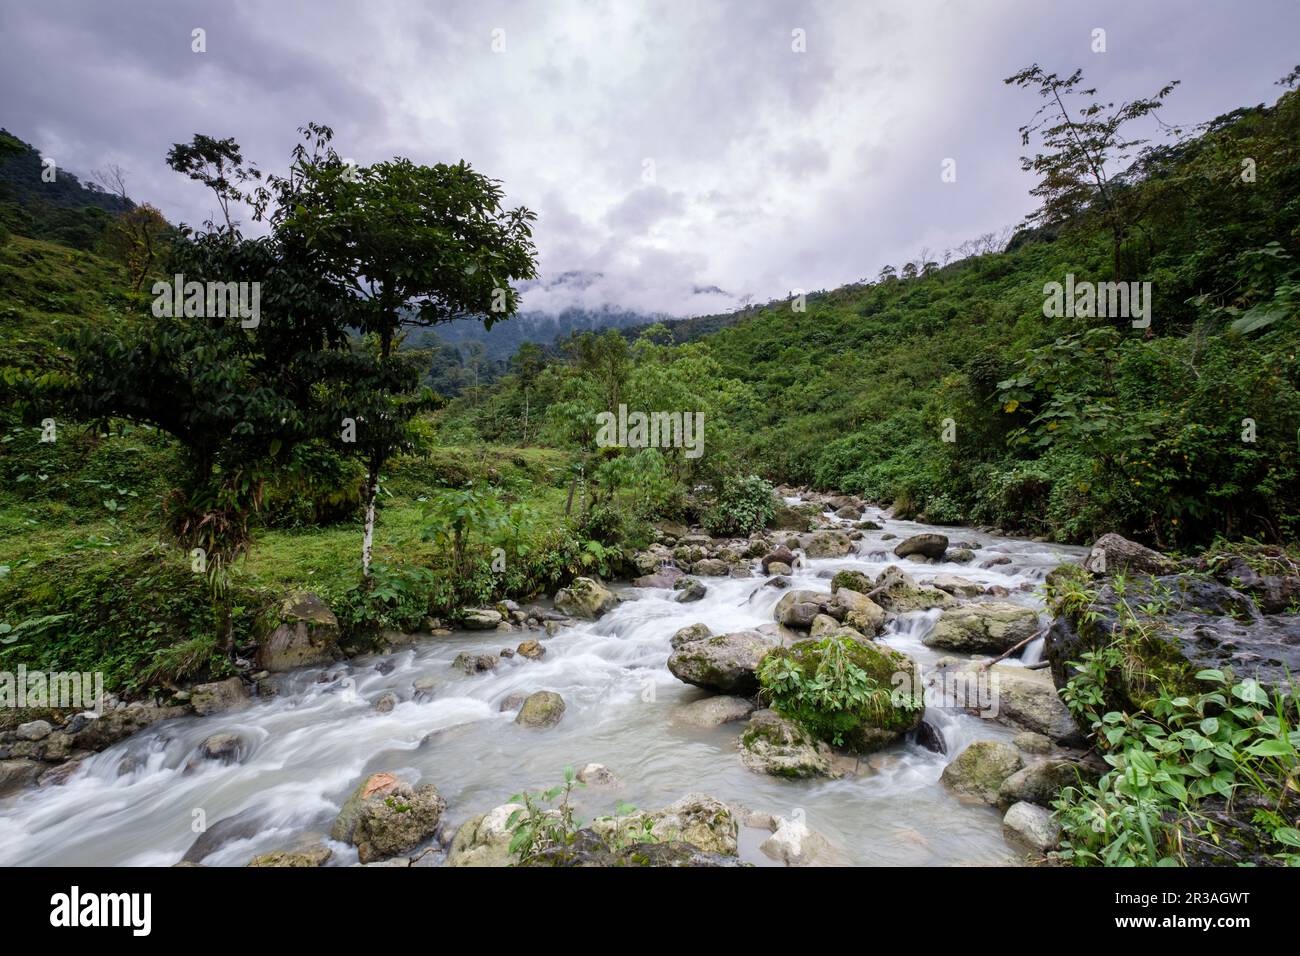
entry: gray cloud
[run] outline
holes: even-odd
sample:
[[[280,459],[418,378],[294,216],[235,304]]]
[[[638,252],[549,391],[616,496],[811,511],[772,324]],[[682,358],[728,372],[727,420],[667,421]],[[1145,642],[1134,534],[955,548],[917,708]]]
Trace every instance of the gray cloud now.
[[[1191,123],[1278,95],[1273,81],[1294,65],[1300,10],[1291,0],[1261,0],[1246,12],[1230,4],[1133,3],[1105,0],[1082,9],[1017,0],[972,4],[945,2],[601,2],[379,2],[106,4],[96,0],[0,6],[0,85],[6,92],[0,123],[77,173],[115,162],[128,169],[133,196],[156,204],[173,220],[199,223],[214,211],[202,189],[164,168],[166,148],[198,132],[235,137],[264,169],[281,168],[302,122],[332,124],[340,152],[362,163],[400,154],[423,162],[465,160],[504,182],[509,200],[535,208],[543,276],[578,270],[600,274],[588,285],[529,292],[528,308],[612,304],[658,312],[694,314],[727,308],[745,294],[764,300],[797,289],[827,288],[876,273],[879,268],[1017,221],[1031,206],[1017,131],[1037,105],[1028,93],[1003,86],[1002,78],[1035,60],[1062,72],[1082,65],[1095,85],[1117,98],[1149,93],[1169,78],[1184,80],[1167,108],[1171,119]],[[197,26],[207,32],[207,53],[192,53],[190,35]],[[940,182],[943,159],[957,161],[957,183]],[[1107,53],[1088,47],[1095,27],[1107,30]],[[795,30],[804,31],[806,53],[791,50]],[[713,286],[731,295],[696,293]]]

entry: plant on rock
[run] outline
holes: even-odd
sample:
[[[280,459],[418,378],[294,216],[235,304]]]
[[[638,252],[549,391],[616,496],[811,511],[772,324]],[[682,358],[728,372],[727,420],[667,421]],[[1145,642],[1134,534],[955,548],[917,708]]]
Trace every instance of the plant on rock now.
[[[879,748],[918,724],[924,709],[919,698],[896,692],[899,675],[907,674],[906,685],[915,686],[915,666],[908,657],[864,639],[851,630],[843,627],[823,639],[801,641],[788,648],[777,648],[767,654],[758,669],[762,695],[779,714],[804,726],[813,735],[832,744],[864,752]]]

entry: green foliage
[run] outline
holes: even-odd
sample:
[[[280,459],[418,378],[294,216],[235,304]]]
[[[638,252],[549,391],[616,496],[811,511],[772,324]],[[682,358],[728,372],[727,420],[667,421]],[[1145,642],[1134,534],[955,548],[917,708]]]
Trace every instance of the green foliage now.
[[[901,656],[862,643],[846,636],[835,633],[819,641],[804,641],[791,648],[778,648],[765,655],[758,672],[762,695],[781,716],[795,720],[816,737],[836,745],[843,745],[859,728],[902,729],[911,724],[910,715],[918,703],[910,697],[896,695],[892,678],[902,664]]]
[[[731,476],[723,480],[719,492],[702,516],[703,525],[715,536],[746,536],[767,526],[773,519],[775,511],[775,492],[772,484],[757,476]]]
[[[586,785],[577,780],[572,766],[564,768],[564,783],[537,794],[527,791],[513,795],[509,802],[522,803],[523,807],[512,812],[507,821],[507,827],[512,833],[509,850],[519,864],[527,864],[536,860],[547,851],[563,851],[571,845],[575,835],[582,825],[580,820],[575,816],[571,801],[573,791]]]
[[[1060,856],[1078,865],[1180,865],[1190,840],[1201,841],[1212,847],[1218,842],[1215,820],[1202,810],[1210,801],[1255,808],[1248,818],[1263,837],[1262,853],[1288,865],[1300,865],[1300,821],[1294,795],[1300,756],[1300,732],[1295,726],[1294,686],[1290,698],[1277,691],[1271,697],[1255,680],[1234,681],[1219,670],[1202,670],[1195,678],[1219,686],[1205,694],[1156,697],[1142,713],[1098,712],[1107,671],[1123,664],[1121,651],[1113,647],[1085,654],[1063,695],[1072,711],[1091,728],[1111,770],[1097,783],[1066,788],[1054,804],[1065,835]]]

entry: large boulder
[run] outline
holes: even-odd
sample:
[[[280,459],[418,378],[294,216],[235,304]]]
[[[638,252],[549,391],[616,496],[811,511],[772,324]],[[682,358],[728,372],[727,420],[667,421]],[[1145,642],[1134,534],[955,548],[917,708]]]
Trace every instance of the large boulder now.
[[[689,642],[673,650],[668,662],[669,669],[676,677],[684,682],[722,693],[748,697],[758,692],[757,668],[762,658],[775,645],[775,639],[754,630],[745,630]]]
[[[287,671],[300,667],[328,664],[342,656],[338,646],[340,631],[336,616],[320,597],[309,592],[297,592],[287,596],[260,618],[257,627],[258,647],[255,664],[261,669],[273,672]]]
[[[836,530],[825,530],[812,533],[807,539],[803,546],[805,554],[810,558],[827,558],[842,557],[848,555],[852,549],[852,541],[846,533]]]
[[[788,779],[802,779],[821,776],[833,776],[832,753],[828,746],[815,738],[793,721],[786,720],[771,710],[760,710],[754,714],[742,733],[739,743],[742,764],[750,770]]]
[[[864,595],[872,590],[874,586],[872,579],[861,571],[847,569],[836,572],[831,579],[831,590],[834,595],[841,587],[845,587]]]
[[[670,645],[674,650],[684,645],[705,639],[713,636],[711,630],[704,623],[697,623],[678,629],[670,639]]]
[[[43,764],[36,761],[22,758],[0,760],[0,797],[6,796],[36,784],[37,779],[45,768]]]
[[[1170,574],[1177,570],[1176,564],[1162,554],[1114,533],[1108,533],[1101,536],[1092,546],[1083,563],[1084,569],[1095,575],[1111,575],[1119,573],[1134,574]]]
[[[706,558],[695,562],[691,568],[693,574],[703,576],[711,576],[715,577],[729,575],[730,567],[725,561],[715,558]]]
[[[927,646],[968,653],[1000,654],[1035,634],[1039,629],[1037,612],[1021,605],[1002,602],[979,602],[945,610],[923,642]]]
[[[993,716],[1001,723],[1008,724],[1044,735],[1059,743],[1078,744],[1083,743],[1083,735],[1056,688],[1049,673],[1041,670],[1031,671],[1021,667],[997,665],[989,670],[993,674],[996,712]]]
[[[885,627],[885,611],[864,593],[842,585],[833,595],[831,602],[832,612],[835,607],[844,609],[843,620],[845,624],[869,637],[875,636]]]
[[[410,851],[435,835],[446,805],[436,788],[431,783],[415,789],[399,780],[392,773],[375,773],[363,780],[345,803],[330,832],[332,839],[357,846],[359,861],[364,864]]]
[[[805,503],[790,505],[783,503],[776,504],[771,525],[774,529],[798,532],[806,532],[811,529],[813,521],[820,516],[822,509],[817,504]]]
[[[874,685],[875,692],[856,706],[837,710],[811,709],[804,705],[794,712],[785,710],[786,705],[774,694],[774,709],[797,722],[815,736],[827,742],[838,744],[858,753],[870,753],[896,741],[919,724],[924,716],[923,696],[919,692],[919,675],[914,661],[902,653],[869,640],[850,628],[842,627],[822,639],[798,641],[788,648],[778,647],[769,652],[771,658],[784,660],[799,671],[805,683],[811,683],[836,659],[827,657],[832,651],[842,654],[842,662],[860,669]],[[906,690],[902,695],[895,694],[900,687]]]
[[[588,577],[577,577],[568,587],[558,591],[555,597],[555,606],[572,616],[587,619],[598,618],[618,604],[618,598],[600,583]]]
[[[942,783],[957,794],[992,805],[997,804],[1000,787],[1004,781],[1023,766],[1023,760],[1018,749],[1011,744],[1001,741],[984,740],[971,743],[951,762],[944,768],[941,777]]]
[[[1046,852],[1055,848],[1059,843],[1061,835],[1061,829],[1052,812],[1041,806],[1025,802],[1020,802],[1012,805],[1003,817],[1003,832],[1009,842],[1025,845],[1029,848],[1041,852]]]
[[[528,696],[524,701],[515,719],[515,724],[533,728],[551,728],[560,722],[565,712],[566,706],[560,694],[549,691],[539,691]]]
[[[895,546],[894,554],[899,557],[918,555],[928,558],[937,559],[942,557],[948,546],[948,539],[945,535],[932,533],[923,533],[908,537]]]
[[[461,614],[461,622],[464,628],[471,630],[494,630],[501,624],[504,619],[500,611],[489,608],[473,608],[463,610]]]
[[[872,591],[872,598],[887,611],[898,613],[927,609],[937,607],[941,608],[954,607],[958,603],[953,596],[937,588],[919,584],[909,575],[896,565],[890,565],[877,576]]]

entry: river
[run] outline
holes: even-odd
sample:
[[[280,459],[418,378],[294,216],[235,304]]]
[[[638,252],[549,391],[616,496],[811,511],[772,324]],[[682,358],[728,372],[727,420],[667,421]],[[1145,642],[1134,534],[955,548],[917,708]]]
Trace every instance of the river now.
[[[243,865],[254,855],[282,847],[304,831],[327,831],[345,798],[363,776],[381,770],[440,788],[451,827],[506,801],[520,789],[542,789],[561,782],[565,766],[604,763],[622,784],[578,791],[580,816],[610,812],[619,799],[649,810],[667,805],[688,792],[702,792],[764,812],[795,817],[826,837],[843,862],[860,865],[993,865],[1017,862],[1020,853],[1004,841],[997,810],[960,802],[938,782],[947,758],[909,742],[863,760],[859,773],[834,780],[791,782],[751,772],[740,764],[736,743],[744,722],[702,729],[673,719],[679,705],[706,696],[667,671],[671,635],[680,627],[703,621],[717,634],[767,624],[782,593],[757,578],[703,578],[709,593],[697,603],[677,604],[668,590],[620,588],[624,603],[595,622],[580,623],[544,640],[546,655],[538,662],[515,656],[488,673],[470,676],[452,670],[451,661],[461,651],[492,653],[542,632],[471,632],[426,639],[382,657],[360,658],[324,670],[340,679],[320,684],[321,667],[287,676],[278,695],[239,712],[166,720],[85,761],[64,785],[0,799],[0,865],[172,865],[195,840],[197,819],[211,824],[240,812],[260,819],[256,834],[223,846],[204,860],[207,865]],[[922,583],[943,572],[1012,590],[1009,600],[1040,608],[1041,595],[1018,587],[1035,585],[1060,561],[1081,559],[1085,549],[991,536],[974,530],[892,520],[870,507],[865,515],[884,527],[864,534],[850,557],[808,561],[792,575],[792,587],[829,591],[828,571],[850,568],[874,575],[895,562]],[[905,536],[932,530],[982,546],[970,564],[898,562],[882,535]],[[557,691],[568,705],[562,723],[548,731],[519,727],[498,704],[512,692]],[[929,717],[943,732],[950,756],[975,739],[1010,739],[1015,730],[976,716],[932,710]],[[902,614],[879,639],[927,664],[941,656],[920,643],[939,612]],[[223,730],[239,734],[245,754],[238,764],[205,763],[186,771],[200,741]],[[756,849],[765,832],[744,830],[741,836],[741,858],[759,865],[774,863]],[[332,842],[332,865],[356,863],[355,849]],[[402,700],[391,712],[379,713],[371,702],[390,689]],[[433,691],[414,699],[413,682],[433,677]],[[1001,554],[1011,562],[984,567]]]

